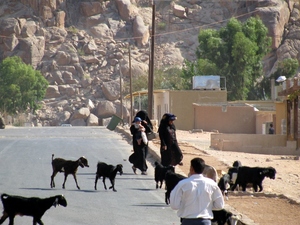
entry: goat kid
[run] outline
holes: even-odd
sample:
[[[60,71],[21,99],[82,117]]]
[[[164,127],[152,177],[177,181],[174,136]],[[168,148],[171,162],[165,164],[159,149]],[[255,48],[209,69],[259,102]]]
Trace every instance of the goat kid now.
[[[162,188],[163,182],[165,180],[165,176],[168,170],[169,171],[175,172],[175,170],[174,166],[170,165],[171,166],[164,166],[160,163],[159,162],[155,162],[154,179],[156,182],[156,189],[161,188]]]
[[[221,209],[223,210],[213,210],[213,219],[211,220],[211,224],[214,225],[237,225],[241,222],[240,220],[240,216],[238,215],[236,215],[230,212],[225,209]]]
[[[219,187],[224,197],[226,197],[227,200],[228,198],[228,190],[230,189],[230,185],[231,181],[230,176],[229,174],[224,174],[220,179],[218,183],[218,187]]]
[[[112,186],[108,188],[113,190],[115,192],[117,191],[114,186],[115,186],[115,178],[118,171],[121,176],[123,173],[123,168],[122,164],[119,164],[115,166],[113,165],[109,165],[103,162],[98,162],[97,167],[96,175],[95,180],[95,185],[94,187],[96,191],[97,189],[97,182],[100,177],[103,177],[103,182],[105,190],[107,190],[107,188],[105,182],[106,177],[108,177],[110,181]]]
[[[9,225],[14,225],[14,217],[17,215],[33,216],[33,225],[39,224],[42,225],[44,224],[41,219],[45,212],[52,206],[61,205],[65,207],[67,206],[67,202],[63,195],[58,195],[47,198],[41,199],[43,198],[33,197],[28,198],[20,196],[14,196],[6,194],[1,194],[1,198],[4,210],[3,209],[3,214],[0,220],[0,225],[9,217]]]
[[[51,176],[51,182],[50,184],[51,188],[55,187],[54,177],[55,177],[58,172],[64,172],[64,181],[62,187],[64,190],[65,188],[65,183],[69,174],[72,174],[74,178],[77,188],[80,189],[80,188],[77,181],[76,174],[79,166],[83,168],[85,167],[89,167],[88,162],[88,160],[83,156],[78,159],[79,160],[74,161],[70,160],[66,160],[62,158],[55,158],[54,160],[54,154],[52,154],[52,164],[53,172]]]
[[[228,192],[234,184],[237,178],[238,171],[239,167],[243,166],[242,165],[241,162],[237,160],[236,162],[235,160],[231,168],[229,168],[228,172],[221,177],[218,183],[218,185],[223,194],[224,198],[225,196],[227,200],[228,198]]]

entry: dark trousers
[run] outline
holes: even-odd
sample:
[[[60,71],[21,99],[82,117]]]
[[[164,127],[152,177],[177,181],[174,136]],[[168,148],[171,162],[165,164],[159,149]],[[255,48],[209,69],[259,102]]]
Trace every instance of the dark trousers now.
[[[181,225],[211,225],[211,221],[212,220],[199,218],[195,219],[186,219],[182,218],[181,221]]]

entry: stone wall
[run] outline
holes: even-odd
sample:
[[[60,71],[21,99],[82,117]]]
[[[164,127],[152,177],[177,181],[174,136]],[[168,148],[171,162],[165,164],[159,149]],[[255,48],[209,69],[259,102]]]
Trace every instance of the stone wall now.
[[[211,134],[211,148],[223,151],[229,151],[250,153],[259,154],[285,155],[299,155],[299,150],[297,150],[297,146],[296,141],[288,141],[286,135],[270,135],[248,134],[222,134]]]

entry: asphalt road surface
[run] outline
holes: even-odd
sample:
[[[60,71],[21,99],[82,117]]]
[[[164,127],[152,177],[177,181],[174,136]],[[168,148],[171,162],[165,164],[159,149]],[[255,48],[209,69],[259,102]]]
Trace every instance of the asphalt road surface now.
[[[165,189],[156,190],[152,165],[148,161],[148,175],[133,174],[130,163],[126,160],[131,153],[132,146],[117,133],[109,130],[104,127],[71,127],[15,128],[0,129],[0,194],[4,193],[29,197],[39,197],[44,198],[60,194],[64,195],[68,203],[67,207],[52,207],[42,216],[42,221],[47,225],[59,224],[66,225],[171,225],[180,225],[179,220],[175,211],[165,204],[164,199]],[[88,159],[90,168],[79,168],[77,174],[78,183],[81,189],[77,190],[73,176],[68,176],[65,189],[62,189],[63,173],[58,173],[55,178],[56,188],[50,188],[50,177],[52,173],[51,158],[53,153],[56,157],[60,157],[71,160],[76,160],[83,155]],[[96,167],[98,160],[115,165],[121,163],[123,167],[124,175],[117,175],[115,187],[117,192],[104,189],[102,179],[98,180],[97,191],[94,190],[94,186]],[[32,224],[32,217],[22,216],[16,216],[15,225]],[[110,181],[106,178],[106,185],[110,187]],[[0,202],[0,212],[3,206]],[[9,224],[7,219],[3,224]]]

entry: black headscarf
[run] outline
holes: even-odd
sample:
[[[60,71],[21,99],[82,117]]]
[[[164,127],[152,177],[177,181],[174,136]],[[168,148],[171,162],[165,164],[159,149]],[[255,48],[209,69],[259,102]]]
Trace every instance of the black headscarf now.
[[[146,131],[146,133],[154,132],[153,131],[153,126],[149,117],[148,118],[148,113],[144,110],[140,110],[142,111],[137,112],[136,117],[140,117],[142,120],[141,124],[145,127]],[[146,122],[146,123],[144,122],[145,120]]]
[[[165,129],[168,125],[169,127],[169,121],[171,120],[175,120],[176,118],[177,117],[173,114],[169,113],[165,113],[162,118],[160,122],[160,123],[159,127],[158,132],[160,132],[160,130]],[[175,125],[173,125],[174,130],[175,129]]]

